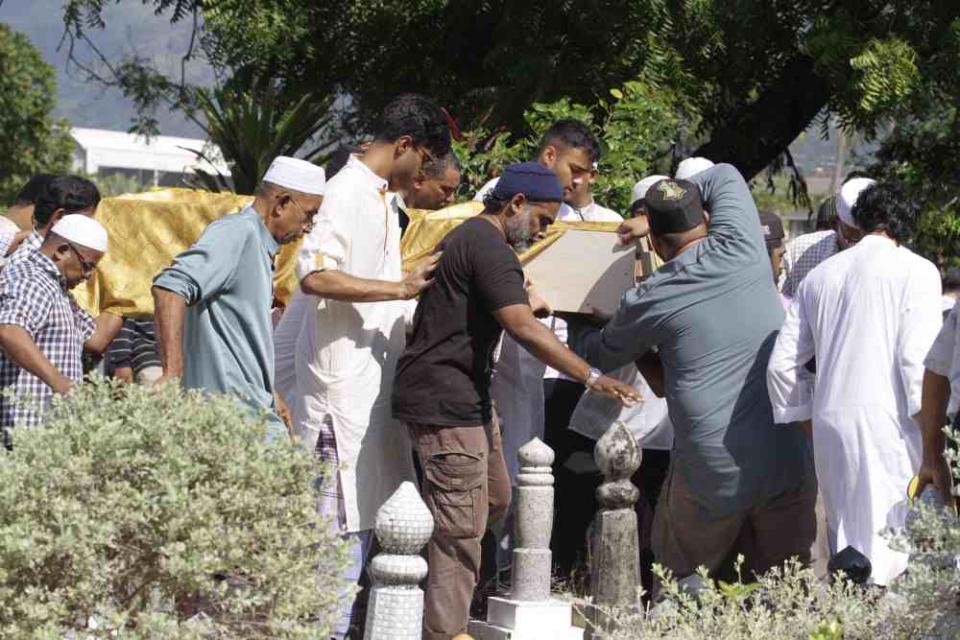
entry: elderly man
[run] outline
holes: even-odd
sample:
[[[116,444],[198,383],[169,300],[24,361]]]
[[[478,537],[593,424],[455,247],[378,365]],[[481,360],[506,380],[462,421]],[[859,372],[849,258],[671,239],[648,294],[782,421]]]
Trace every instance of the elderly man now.
[[[433,285],[424,292],[415,316],[413,334],[398,366],[392,395],[393,415],[404,422],[412,436],[425,478],[423,494],[436,523],[427,551],[430,568],[426,590],[423,638],[427,640],[445,640],[466,631],[471,599],[479,573],[481,540],[489,521],[502,516],[510,503],[510,481],[505,468],[500,433],[490,399],[490,378],[493,352],[503,329],[537,358],[597,392],[631,403],[638,397],[632,388],[602,375],[563,346],[550,331],[533,316],[525,287],[523,271],[513,250],[522,250],[556,218],[563,192],[555,174],[538,163],[511,164],[485,199],[484,211],[449,233],[438,247],[442,254]]]
[[[661,180],[646,193],[647,216],[626,222],[623,227],[639,235],[649,232],[654,249],[666,263],[623,298],[621,306],[601,332],[591,332],[577,341],[578,353],[605,371],[637,360],[656,345],[662,364],[666,398],[675,436],[669,475],[663,487],[654,518],[652,543],[655,559],[683,579],[702,565],[714,575],[724,570],[729,559],[743,552],[747,569],[759,574],[793,556],[806,560],[815,531],[814,510],[815,497],[809,449],[799,429],[775,428],[764,375],[765,365],[783,317],[759,223],[759,216],[746,182],[733,166],[721,164],[696,174],[689,180]]]
[[[323,199],[324,170],[306,161],[281,156],[275,159],[264,176],[252,203],[239,212],[212,222],[195,244],[175,258],[154,280],[155,325],[165,380],[178,377],[185,388],[208,392],[236,394],[253,409],[267,414],[270,437],[286,434],[280,415],[286,413],[284,406],[275,404],[273,388],[274,359],[270,308],[273,297],[273,260],[281,245],[297,240],[312,227],[315,215]]]
[[[900,188],[892,184],[860,183],[858,192],[851,180],[841,188],[840,201],[855,203],[851,210],[855,245],[815,267],[800,285],[769,362],[768,381],[770,397],[778,424],[812,419],[816,469],[825,509],[831,551],[835,553],[851,546],[870,560],[872,567],[871,583],[886,585],[906,568],[907,555],[891,548],[882,533],[886,528],[903,526],[908,509],[905,496],[908,484],[921,462],[921,436],[916,419],[920,409],[924,361],[941,325],[940,278],[936,266],[901,245],[913,232],[917,214]],[[815,379],[808,373],[806,365],[815,356]]]
[[[369,551],[376,512],[402,481],[415,478],[409,441],[390,414],[389,400],[396,363],[404,347],[408,317],[412,314],[412,301],[426,284],[435,259],[406,275],[401,270],[399,211],[392,193],[410,193],[423,164],[450,153],[450,136],[446,117],[437,105],[423,96],[408,94],[395,99],[384,109],[373,140],[361,156],[351,156],[330,183],[314,229],[304,240],[297,254],[297,274],[301,290],[296,292],[276,331],[277,345],[290,345],[290,335],[297,335],[295,350],[283,349],[284,359],[277,361],[278,376],[283,378],[283,392],[290,398],[295,432],[301,444],[337,470],[331,483],[325,487],[322,506],[349,537],[354,556],[346,577],[357,582]],[[348,632],[351,603],[345,603],[345,614],[335,635],[342,636]]]
[[[0,394],[0,422],[6,447],[11,446],[9,430],[14,427],[41,425],[53,394],[63,394],[82,381],[82,353],[84,345],[95,333],[95,321],[78,306],[70,291],[89,277],[107,249],[107,232],[99,223],[85,216],[74,214],[62,217],[46,234],[39,248],[26,253],[16,264],[8,265],[0,275],[0,387],[13,390],[13,395]]]

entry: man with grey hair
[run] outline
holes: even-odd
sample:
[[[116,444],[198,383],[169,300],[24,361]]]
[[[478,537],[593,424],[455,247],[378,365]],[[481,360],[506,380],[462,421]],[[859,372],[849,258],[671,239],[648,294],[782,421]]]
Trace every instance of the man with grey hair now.
[[[266,411],[271,437],[287,433],[280,420],[286,413],[284,404],[274,399],[274,353],[270,309],[273,296],[273,259],[282,244],[295,241],[312,228],[314,217],[322,202],[325,182],[323,170],[307,161],[281,156],[273,161],[257,191],[254,201],[240,212],[212,222],[195,244],[175,258],[172,265],[160,273],[153,282],[156,330],[163,369],[163,379],[180,378],[184,386],[214,393],[234,393],[257,411]]]
[[[426,161],[421,170],[415,178],[406,199],[406,205],[413,209],[436,210],[453,204],[461,178],[460,164],[455,154],[451,151],[443,156]]]

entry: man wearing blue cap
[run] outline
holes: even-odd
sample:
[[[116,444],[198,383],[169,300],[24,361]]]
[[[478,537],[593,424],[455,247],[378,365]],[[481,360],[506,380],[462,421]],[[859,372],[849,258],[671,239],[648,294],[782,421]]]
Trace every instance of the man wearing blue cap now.
[[[510,165],[484,201],[485,210],[448,234],[437,248],[443,252],[432,284],[423,294],[415,315],[413,333],[400,360],[392,396],[393,414],[409,428],[424,474],[423,495],[436,523],[428,549],[429,572],[425,600],[424,639],[431,640],[448,639],[466,631],[471,598],[479,574],[481,539],[488,523],[503,515],[510,503],[510,482],[503,457],[499,427],[490,403],[489,385],[493,353],[504,329],[534,356],[600,394],[615,397],[628,405],[639,399],[633,388],[602,375],[560,343],[551,331],[534,317],[525,288],[523,270],[513,250],[521,250],[541,235],[556,218],[564,192],[554,172],[534,162]]]

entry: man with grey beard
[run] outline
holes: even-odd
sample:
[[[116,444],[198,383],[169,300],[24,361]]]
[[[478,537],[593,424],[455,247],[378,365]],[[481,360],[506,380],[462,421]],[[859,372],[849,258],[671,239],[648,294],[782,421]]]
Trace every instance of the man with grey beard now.
[[[466,631],[470,603],[479,573],[481,540],[488,524],[502,516],[510,504],[511,488],[503,456],[499,426],[491,406],[489,390],[494,351],[503,330],[537,358],[598,393],[631,404],[639,400],[634,388],[603,375],[569,350],[533,315],[519,260],[512,249],[522,251],[556,219],[564,191],[555,173],[536,162],[510,165],[484,200],[485,210],[450,232],[438,246],[442,254],[431,285],[424,290],[416,312],[412,335],[399,362],[392,397],[393,415],[409,429],[424,475],[423,495],[436,523],[427,551],[430,569],[425,596],[424,639],[431,640],[448,639]]]

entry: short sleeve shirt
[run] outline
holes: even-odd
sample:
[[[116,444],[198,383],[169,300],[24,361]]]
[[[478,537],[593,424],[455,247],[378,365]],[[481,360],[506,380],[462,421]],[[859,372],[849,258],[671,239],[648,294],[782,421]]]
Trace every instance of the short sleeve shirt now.
[[[449,426],[479,425],[489,421],[491,414],[489,386],[493,363],[493,353],[503,330],[493,314],[496,310],[515,304],[528,304],[521,265],[500,231],[484,218],[471,218],[449,233],[440,244],[443,255],[435,274],[435,283],[422,295],[414,320],[413,334],[399,363],[392,399],[394,416],[402,421]]]
[[[0,325],[15,325],[26,331],[42,353],[59,372],[76,383],[82,382],[82,351],[84,342],[92,336],[96,327],[94,319],[78,306],[56,266],[46,255],[34,250],[21,255],[19,261],[7,265],[0,274]],[[0,352],[0,387],[13,393],[0,395],[0,427],[35,426],[43,423],[45,412],[53,396],[52,388]]]
[[[960,319],[957,314],[960,310],[960,306],[955,306],[948,315],[924,362],[925,368],[948,379],[951,389],[948,413],[954,415],[960,407]]]

